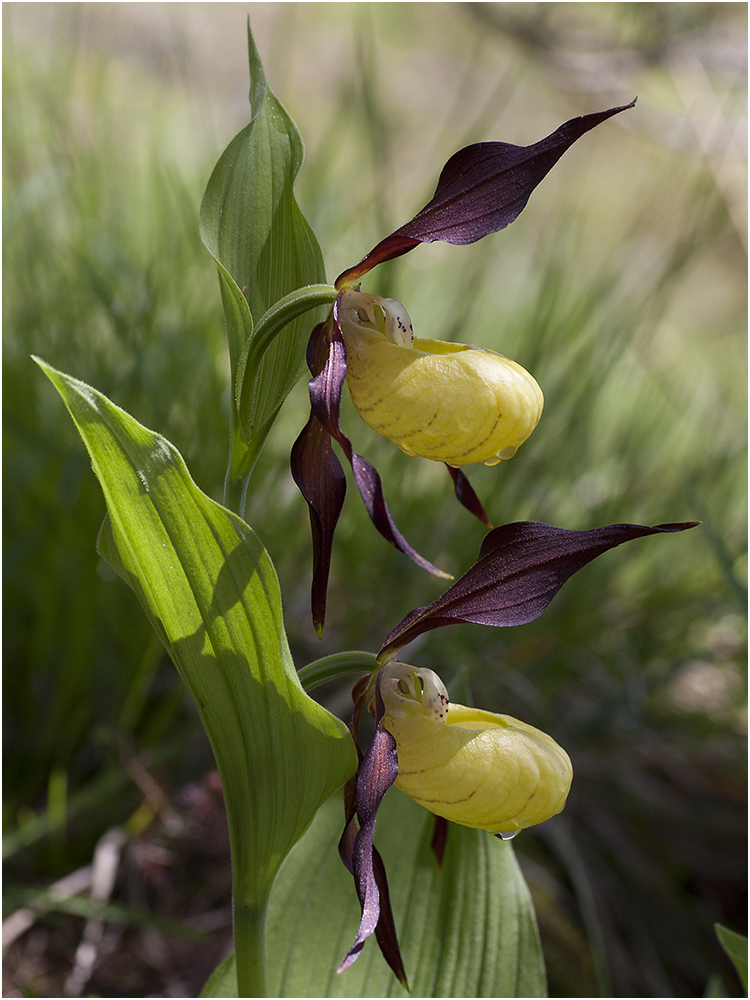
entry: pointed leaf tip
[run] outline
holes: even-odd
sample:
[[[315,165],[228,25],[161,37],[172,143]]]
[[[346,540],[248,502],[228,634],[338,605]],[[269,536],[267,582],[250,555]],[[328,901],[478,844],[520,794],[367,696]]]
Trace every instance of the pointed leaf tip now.
[[[255,119],[261,110],[266,97],[267,85],[264,69],[253,35],[249,15],[247,21],[248,47],[248,56],[250,79],[249,101],[252,114],[251,121]]]
[[[239,420],[232,431],[232,454],[238,466],[258,453],[289,391],[304,371],[304,353],[310,328],[309,317],[296,317],[263,353],[240,370],[243,349],[256,324],[278,301],[302,287],[325,283],[325,269],[321,249],[294,196],[294,182],[303,161],[303,143],[295,124],[267,83],[261,61],[248,23],[248,46],[251,114],[249,123],[232,139],[214,167],[202,199],[199,215],[199,231],[203,242],[219,266],[230,355],[231,376],[237,402]],[[273,248],[274,263],[269,265],[269,248]]]

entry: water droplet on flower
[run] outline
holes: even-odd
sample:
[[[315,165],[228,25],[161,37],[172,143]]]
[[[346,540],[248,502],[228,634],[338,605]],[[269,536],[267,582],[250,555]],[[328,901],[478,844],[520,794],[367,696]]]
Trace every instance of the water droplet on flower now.
[[[517,829],[509,832],[502,832],[494,835],[505,842],[511,840],[517,836],[520,831],[521,830]]]

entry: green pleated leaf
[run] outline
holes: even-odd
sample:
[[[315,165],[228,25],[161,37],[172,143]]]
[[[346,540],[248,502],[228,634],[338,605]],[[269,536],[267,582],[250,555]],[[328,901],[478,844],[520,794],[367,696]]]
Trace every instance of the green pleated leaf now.
[[[386,866],[395,921],[412,997],[546,997],[546,978],[531,900],[510,845],[482,832],[450,824],[441,871],[430,848],[434,818],[395,788],[385,798],[379,814],[375,839]],[[267,930],[269,997],[408,997],[386,964],[374,940],[368,942],[357,962],[341,976],[334,971],[354,940],[361,915],[352,879],[339,860],[337,846],[343,824],[343,806],[336,795],[320,810],[306,835],[292,851],[280,871],[271,896]],[[232,958],[219,966],[201,995],[205,997],[236,997]]]
[[[248,331],[247,318],[237,314],[236,301],[244,289],[251,320],[256,326],[263,315],[281,298],[301,287],[326,281],[321,248],[294,198],[294,181],[304,158],[303,143],[294,122],[267,85],[263,67],[248,26],[252,120],[231,142],[218,161],[209,180],[200,208],[200,232],[204,243],[219,264],[234,382],[237,376],[239,359]],[[256,455],[285,397],[305,369],[305,348],[311,329],[320,318],[320,309],[292,321],[256,364],[242,367],[235,393],[241,427],[252,453]]]
[[[106,499],[108,517],[98,539],[100,552],[135,591],[189,689],[214,750],[223,783],[232,845],[235,890],[247,906],[262,907],[279,864],[307,827],[320,804],[354,772],[357,762],[347,727],[305,695],[294,669],[283,626],[280,592],[272,561],[253,532],[242,520],[203,494],[191,479],[181,456],[167,440],[147,429],[97,391],[39,361],[42,368],[59,391],[84,440]]]

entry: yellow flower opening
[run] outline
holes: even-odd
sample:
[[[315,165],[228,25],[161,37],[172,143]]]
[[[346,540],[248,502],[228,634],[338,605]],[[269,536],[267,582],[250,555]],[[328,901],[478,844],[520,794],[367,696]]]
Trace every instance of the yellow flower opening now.
[[[490,466],[511,457],[536,427],[542,413],[543,395],[534,378],[517,363],[484,348],[414,337],[408,313],[398,301],[350,290],[343,293],[337,317],[347,350],[347,382],[354,405],[364,421],[374,430],[397,445],[409,456],[416,455],[456,467],[481,462]]]
[[[398,760],[397,786],[426,809],[453,822],[509,838],[519,831],[547,820],[563,810],[572,780],[572,765],[566,752],[547,734],[511,717],[449,703],[448,693],[440,677],[431,670],[390,661],[381,669],[381,690],[385,711],[382,723],[396,740]]]

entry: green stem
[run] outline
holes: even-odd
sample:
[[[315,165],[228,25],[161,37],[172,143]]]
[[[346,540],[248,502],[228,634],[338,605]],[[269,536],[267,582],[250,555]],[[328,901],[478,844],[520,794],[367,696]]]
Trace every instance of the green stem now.
[[[278,300],[260,319],[250,339],[246,344],[241,354],[238,365],[237,384],[242,386],[242,396],[245,392],[245,376],[248,371],[254,374],[258,369],[265,353],[278,335],[287,325],[304,313],[319,306],[333,304],[339,292],[331,285],[319,284],[300,288]]]
[[[232,444],[224,487],[224,506],[236,513],[243,519],[245,512],[246,495],[251,474],[270,429],[270,422],[264,432],[256,434],[248,445],[237,427],[233,428],[231,432]]]
[[[231,476],[231,469],[228,469],[225,480],[223,504],[227,508],[237,514],[244,519],[244,511],[247,477],[237,477]]]
[[[235,897],[233,904],[233,923],[238,991],[237,997],[267,997],[266,976],[265,929],[267,906],[267,900],[253,906]]]
[[[330,680],[355,673],[374,673],[380,666],[374,654],[363,651],[346,651],[321,658],[309,664],[298,671],[298,676],[303,687],[307,691]]]

